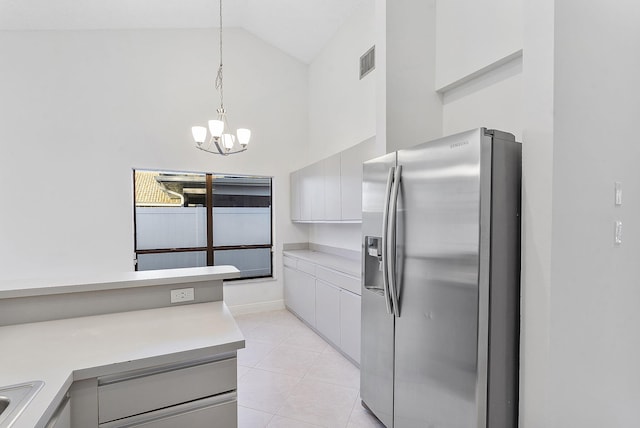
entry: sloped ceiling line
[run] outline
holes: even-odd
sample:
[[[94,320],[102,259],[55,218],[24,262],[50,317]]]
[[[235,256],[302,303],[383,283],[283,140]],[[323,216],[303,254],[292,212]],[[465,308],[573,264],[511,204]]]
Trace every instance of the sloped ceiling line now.
[[[0,0],[0,30],[81,30],[104,29],[164,29],[213,28],[218,26],[218,0],[212,0],[107,0]],[[224,27],[241,27],[304,63],[310,63],[344,22],[361,5],[375,0],[223,0]]]

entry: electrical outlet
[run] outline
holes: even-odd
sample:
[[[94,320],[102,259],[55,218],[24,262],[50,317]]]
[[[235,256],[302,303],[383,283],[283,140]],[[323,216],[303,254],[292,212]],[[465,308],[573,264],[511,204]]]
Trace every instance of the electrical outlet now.
[[[184,288],[180,289],[171,290],[171,303],[177,303],[189,301],[194,301],[194,288]]]

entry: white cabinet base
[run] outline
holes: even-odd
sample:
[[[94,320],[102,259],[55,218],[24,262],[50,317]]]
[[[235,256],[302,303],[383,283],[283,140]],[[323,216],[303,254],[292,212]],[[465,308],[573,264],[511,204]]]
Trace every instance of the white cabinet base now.
[[[201,428],[222,428],[237,427],[237,406],[236,393],[234,392],[190,402],[151,412],[122,419],[99,425],[99,428],[132,428],[136,427],[153,428],[173,428],[178,427]]]
[[[285,262],[283,267],[284,275],[284,295],[286,307],[356,365],[360,363],[361,296],[348,290],[356,288],[357,278],[352,277],[304,260],[285,256]]]
[[[284,266],[284,289],[285,305],[293,312],[305,321],[309,326],[315,327],[315,277],[307,273]]]
[[[361,296],[357,295],[345,290],[341,290],[340,297],[340,326],[341,348],[350,358],[360,364],[361,342]]]
[[[341,321],[340,316],[340,288],[334,286],[321,280],[316,280],[316,329],[331,342],[335,345],[340,346],[341,341],[340,330],[340,325]]]

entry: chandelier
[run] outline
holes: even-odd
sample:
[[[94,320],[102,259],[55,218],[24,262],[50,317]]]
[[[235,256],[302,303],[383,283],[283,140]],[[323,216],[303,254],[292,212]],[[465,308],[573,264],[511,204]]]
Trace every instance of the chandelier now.
[[[216,78],[215,85],[220,97],[220,108],[217,109],[217,118],[208,121],[208,128],[203,126],[192,126],[192,132],[197,148],[204,151],[225,156],[246,151],[251,135],[251,130],[244,128],[238,128],[235,134],[233,134],[227,120],[227,113],[224,107],[223,88],[223,73],[222,50],[223,46],[222,37],[222,0],[220,0],[219,7],[219,18],[220,24],[219,29],[220,35],[219,40],[220,62]],[[207,142],[207,134],[209,134],[209,138]]]

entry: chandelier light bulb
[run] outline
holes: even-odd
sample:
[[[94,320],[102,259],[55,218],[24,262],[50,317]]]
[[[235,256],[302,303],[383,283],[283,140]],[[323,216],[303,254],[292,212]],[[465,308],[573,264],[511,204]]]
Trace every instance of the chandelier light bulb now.
[[[251,136],[251,132],[249,129],[245,128],[238,128],[237,130],[237,134],[238,140],[240,144],[242,147],[246,147],[248,144]]]
[[[192,129],[192,134],[195,141],[198,145],[202,144],[205,141],[207,133],[207,129],[205,127],[201,126],[193,126]]]
[[[224,130],[224,123],[223,121],[218,119],[213,119],[215,120],[209,120],[208,122],[209,130],[212,136],[215,137],[219,137],[223,134]]]
[[[235,136],[230,134],[223,134],[222,137],[223,144],[226,149],[229,150],[233,148],[235,141]]]

